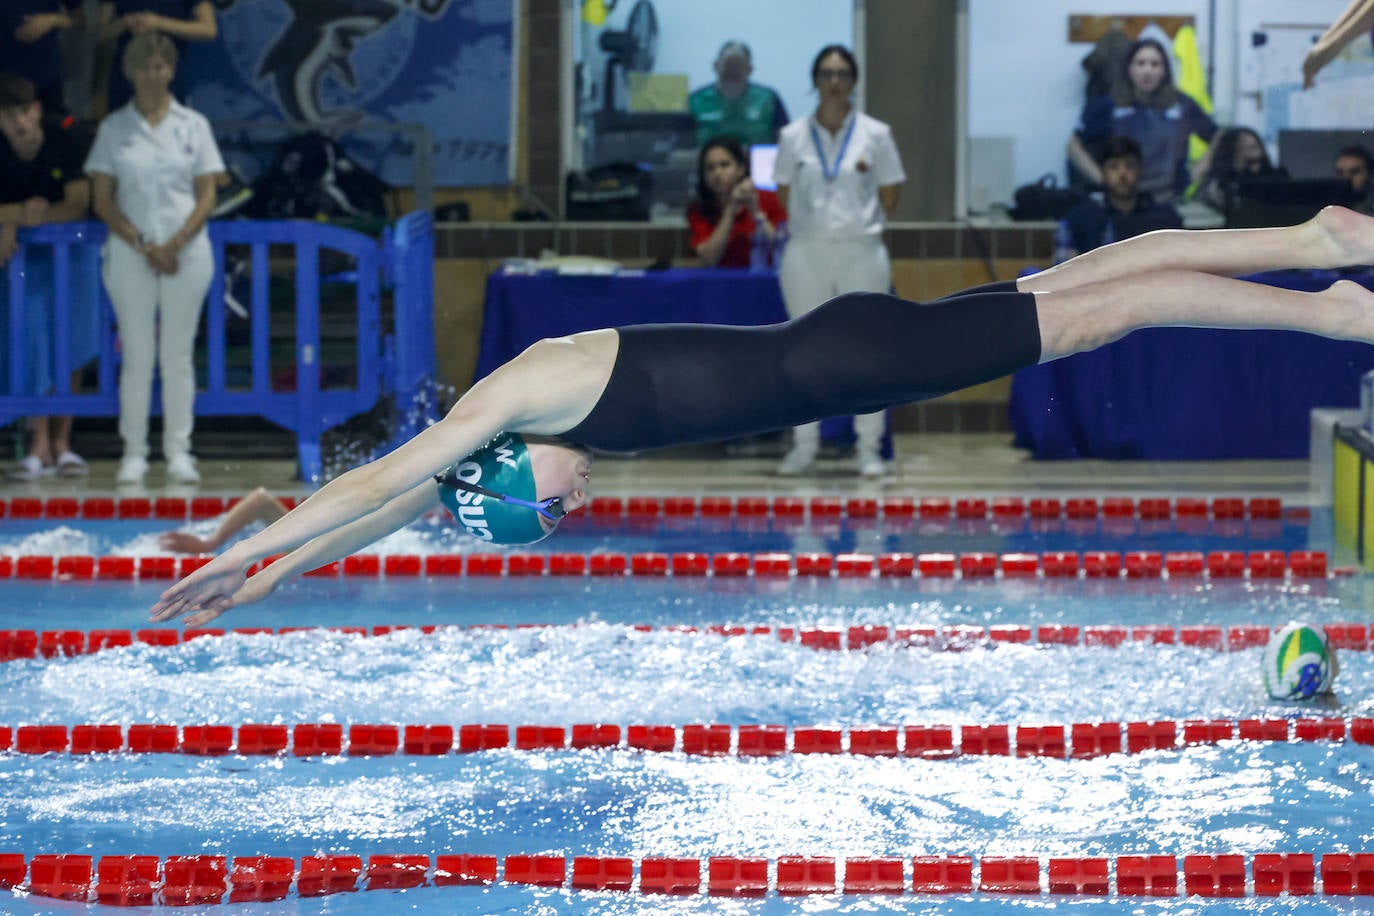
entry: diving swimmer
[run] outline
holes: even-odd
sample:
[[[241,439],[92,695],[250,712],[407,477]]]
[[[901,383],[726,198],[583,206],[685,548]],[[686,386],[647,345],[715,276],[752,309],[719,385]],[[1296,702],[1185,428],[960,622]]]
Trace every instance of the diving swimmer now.
[[[384,457],[340,475],[263,531],[238,543],[164,592],[150,612],[154,622],[186,615],[187,626],[203,625],[233,607],[264,600],[285,580],[348,555],[444,503],[468,533],[493,543],[526,543],[548,535],[564,514],[587,504],[593,450],[626,451],[724,439],[936,396],[1109,343],[1139,328],[1169,326],[1298,330],[1333,338],[1374,342],[1374,294],[1347,280],[1311,294],[1232,279],[1247,274],[1283,268],[1329,269],[1374,263],[1374,219],[1331,206],[1304,224],[1287,228],[1153,232],[1087,252],[1041,273],[920,304],[877,293],[848,294],[794,320],[770,326],[646,325],[597,330],[537,342],[471,388],[442,419]],[[248,579],[248,569],[267,556],[286,554]]]
[[[1374,25],[1374,0],[1351,0],[1345,10],[1312,45],[1302,64],[1303,82],[1305,90],[1315,84],[1317,73],[1338,56],[1343,49],[1358,36],[1367,34]]]

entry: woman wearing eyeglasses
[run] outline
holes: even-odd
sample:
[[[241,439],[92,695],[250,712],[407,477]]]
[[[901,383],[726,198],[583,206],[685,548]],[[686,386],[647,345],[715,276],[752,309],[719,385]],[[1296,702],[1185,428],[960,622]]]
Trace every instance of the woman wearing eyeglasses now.
[[[787,313],[795,319],[838,295],[853,292],[888,292],[891,287],[891,266],[882,235],[886,219],[896,206],[905,174],[888,125],[855,109],[852,99],[860,70],[852,53],[840,44],[824,47],[813,60],[812,79],[820,101],[813,114],[786,125],[779,138],[775,172],[779,199],[789,215],[789,241],[778,272]],[[884,424],[884,411],[856,416],[856,469],[866,477],[880,477],[886,470],[879,453]],[[820,445],[820,425],[814,421],[794,428],[794,444],[777,470],[780,475],[801,475],[813,467]]]
[[[563,515],[587,504],[592,449],[625,452],[727,439],[938,396],[1112,342],[1141,327],[1279,328],[1374,344],[1374,293],[1346,280],[1314,294],[1230,279],[1279,268],[1326,269],[1374,263],[1374,218],[1331,206],[1303,225],[1273,229],[1155,231],[1093,250],[1040,273],[920,304],[882,293],[847,293],[791,321],[765,326],[655,324],[596,330],[538,342],[472,387],[442,419],[384,457],[340,475],[267,529],[238,543],[164,593],[151,611],[154,622],[185,615],[188,626],[203,625],[232,607],[264,600],[283,581],[346,556],[444,503],[467,532],[489,543],[524,543],[549,533]],[[261,559],[286,553],[250,579],[246,575]]]

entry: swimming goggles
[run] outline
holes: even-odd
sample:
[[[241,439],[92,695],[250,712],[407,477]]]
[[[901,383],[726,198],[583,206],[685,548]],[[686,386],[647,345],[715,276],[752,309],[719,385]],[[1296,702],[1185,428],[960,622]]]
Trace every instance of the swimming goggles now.
[[[532,509],[545,519],[556,523],[566,516],[566,511],[559,496],[537,501],[531,501],[498,492],[463,480],[450,468],[444,475],[436,475],[435,479],[441,484],[509,504]]]

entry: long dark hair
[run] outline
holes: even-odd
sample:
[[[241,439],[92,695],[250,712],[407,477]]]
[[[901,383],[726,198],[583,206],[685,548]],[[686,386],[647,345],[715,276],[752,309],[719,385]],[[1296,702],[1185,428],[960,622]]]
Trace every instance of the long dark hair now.
[[[1121,79],[1113,88],[1114,101],[1119,105],[1129,106],[1139,102],[1156,109],[1168,108],[1177,102],[1179,93],[1174,83],[1169,53],[1159,41],[1151,38],[1139,39],[1131,45],[1123,61]],[[1139,52],[1147,47],[1155,50],[1161,57],[1164,68],[1164,78],[1158,87],[1146,97],[1138,97],[1134,83],[1130,78],[1130,66]]]
[[[1263,141],[1255,131],[1246,127],[1232,127],[1224,130],[1217,140],[1208,177],[1223,183],[1228,182],[1236,176],[1234,159],[1240,137],[1247,134],[1254,138],[1263,153],[1263,161],[1261,169],[1258,174],[1269,174],[1275,171]]]
[[[822,61],[831,54],[838,54],[843,58],[853,73],[853,77],[856,83],[860,75],[859,67],[853,54],[846,46],[839,44],[831,44],[822,48],[814,58],[811,73],[814,83],[821,68]]]
[[[725,150],[743,169],[743,174],[746,178],[750,173],[750,162],[748,154],[740,140],[732,135],[719,135],[710,139],[704,144],[699,152],[697,170],[698,181],[697,186],[698,203],[703,213],[708,219],[715,220],[723,213],[723,207],[707,184],[705,174],[705,164],[708,153],[714,149]]]

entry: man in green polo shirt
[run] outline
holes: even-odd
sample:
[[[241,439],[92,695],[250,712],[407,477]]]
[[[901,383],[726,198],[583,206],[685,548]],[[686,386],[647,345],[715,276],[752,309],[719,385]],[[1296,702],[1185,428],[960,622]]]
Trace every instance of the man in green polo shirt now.
[[[773,89],[750,82],[752,65],[750,48],[743,42],[732,40],[723,44],[714,66],[718,81],[693,92],[689,99],[689,106],[696,123],[696,137],[699,146],[715,136],[726,135],[735,136],[747,145],[776,143],[779,131],[789,120],[783,101]]]

